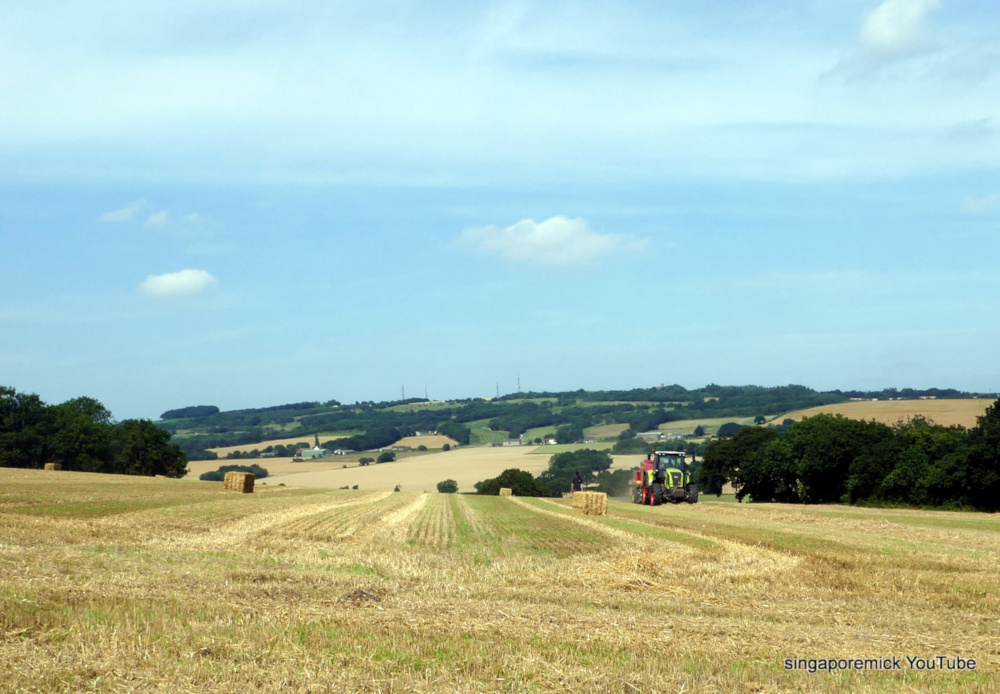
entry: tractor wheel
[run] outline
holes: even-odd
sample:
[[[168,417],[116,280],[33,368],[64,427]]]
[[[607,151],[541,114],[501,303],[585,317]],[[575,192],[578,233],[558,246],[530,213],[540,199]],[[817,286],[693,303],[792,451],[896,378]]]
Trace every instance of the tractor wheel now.
[[[696,488],[689,493],[688,501],[692,504],[698,503],[699,496],[699,492]]]
[[[651,505],[659,505],[665,502],[666,492],[664,485],[660,484],[653,484],[651,491]]]

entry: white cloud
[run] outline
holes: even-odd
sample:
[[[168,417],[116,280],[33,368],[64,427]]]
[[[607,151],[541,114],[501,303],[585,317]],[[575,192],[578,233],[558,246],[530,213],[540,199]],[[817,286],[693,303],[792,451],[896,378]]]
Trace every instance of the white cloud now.
[[[540,222],[528,219],[503,228],[493,225],[465,230],[456,243],[473,246],[485,253],[501,256],[513,260],[522,260],[551,265],[569,265],[585,263],[600,257],[619,252],[640,250],[648,245],[648,239],[638,239],[630,235],[604,234],[595,233],[583,219],[556,216]]]
[[[104,213],[101,217],[101,222],[124,222],[131,221],[135,216],[139,212],[147,206],[147,202],[141,199],[133,202],[123,207],[116,210]]]
[[[148,296],[163,297],[193,296],[201,293],[217,282],[216,278],[205,270],[195,269],[187,269],[177,272],[148,276],[140,285],[141,291]]]
[[[993,194],[980,198],[970,198],[965,200],[962,204],[961,211],[967,214],[973,214],[987,211],[996,206],[1000,201],[1000,196]]]
[[[182,217],[183,221],[190,224],[197,224],[201,222],[203,218],[199,213],[195,212]]]
[[[924,26],[928,14],[940,7],[940,0],[884,0],[880,5],[866,14],[859,32],[856,46],[843,56],[839,64],[829,74],[840,74],[850,79],[876,75],[889,65],[934,51],[938,46]]]
[[[150,215],[145,221],[144,226],[148,228],[164,227],[169,221],[169,213],[165,210]]]
[[[859,35],[859,43],[864,50],[885,56],[900,57],[927,50],[933,45],[928,37],[924,28],[924,20],[927,14],[940,7],[940,0],[885,0],[882,4],[867,14]]]

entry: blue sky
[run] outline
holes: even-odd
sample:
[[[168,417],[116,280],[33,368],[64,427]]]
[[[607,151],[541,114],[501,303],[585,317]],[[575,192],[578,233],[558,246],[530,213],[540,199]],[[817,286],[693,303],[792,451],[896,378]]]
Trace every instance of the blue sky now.
[[[328,3],[309,1],[0,1],[0,382],[56,402],[80,395],[96,396],[120,417],[154,417],[168,408],[205,403],[228,409],[306,400],[390,399],[407,396],[468,397],[525,389],[627,388],[667,383],[803,384],[818,388],[947,387],[1000,390],[1000,272],[1000,16],[986,0],[416,3],[402,0]]]

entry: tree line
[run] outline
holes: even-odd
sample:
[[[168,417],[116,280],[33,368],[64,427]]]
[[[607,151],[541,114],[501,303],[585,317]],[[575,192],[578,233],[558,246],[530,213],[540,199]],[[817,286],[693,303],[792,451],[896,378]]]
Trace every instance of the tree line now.
[[[505,470],[497,477],[477,482],[474,486],[478,494],[485,495],[498,495],[501,488],[510,488],[515,496],[559,497],[565,492],[570,491],[573,478],[578,471],[589,489],[607,493],[611,495],[620,495],[626,492],[633,473],[628,470],[609,471],[613,457],[606,451],[584,449],[576,451],[559,453],[550,458],[548,468],[537,476],[516,468]]]
[[[873,421],[852,420],[840,415],[821,414],[781,427],[782,432],[773,428],[743,427],[731,438],[709,443],[696,477],[706,491],[719,493],[723,484],[731,481],[739,498],[758,502],[824,503],[835,502],[872,505],[905,505],[1000,511],[1000,399],[988,408],[972,428],[938,425],[920,415],[890,426]]]
[[[179,446],[170,443],[171,435],[148,419],[133,419],[116,422],[111,412],[98,401],[89,397],[78,397],[56,405],[45,404],[37,394],[20,393],[13,388],[0,386],[0,467],[41,468],[46,463],[58,463],[65,470],[141,475],[162,475],[178,478],[187,473],[187,459]]]

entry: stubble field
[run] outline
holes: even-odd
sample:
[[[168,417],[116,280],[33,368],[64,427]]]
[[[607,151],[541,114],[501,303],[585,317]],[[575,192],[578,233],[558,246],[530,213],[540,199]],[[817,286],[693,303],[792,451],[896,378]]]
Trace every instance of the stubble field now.
[[[411,493],[261,488],[252,496],[223,492],[219,484],[70,473],[0,470],[0,691],[553,692],[996,691],[1000,649],[1000,518],[982,514],[719,503],[650,508],[612,501],[608,517],[587,518],[571,514],[567,501]],[[903,661],[900,672],[786,672],[785,658],[893,658]],[[939,655],[976,659],[976,671],[916,671],[904,659]]]
[[[778,418],[779,422],[786,417],[797,421],[805,417],[822,413],[839,414],[855,419],[868,420],[872,419],[887,424],[895,424],[898,420],[912,417],[918,414],[922,415],[938,424],[947,426],[960,425],[968,428],[976,425],[976,418],[983,415],[987,407],[993,404],[994,400],[990,398],[976,399],[905,400],[891,401],[857,401],[827,405],[789,413]]]

